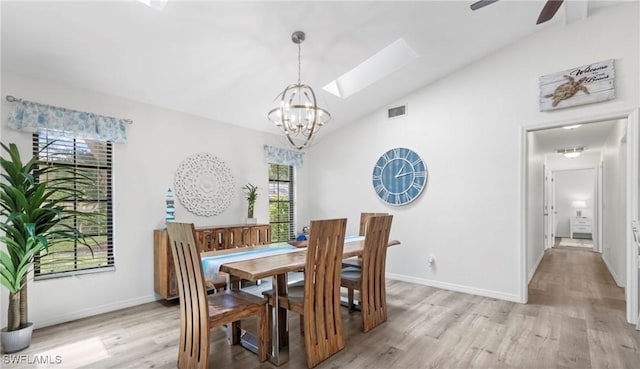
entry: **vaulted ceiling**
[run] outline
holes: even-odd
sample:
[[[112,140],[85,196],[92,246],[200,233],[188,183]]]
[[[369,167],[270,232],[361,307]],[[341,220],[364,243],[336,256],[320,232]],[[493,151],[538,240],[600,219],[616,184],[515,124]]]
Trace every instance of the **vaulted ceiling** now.
[[[266,118],[267,111],[274,106],[274,98],[286,86],[296,81],[297,65],[297,49],[290,39],[291,32],[304,30],[308,36],[302,47],[302,81],[313,86],[321,103],[332,113],[333,119],[323,130],[327,132],[341,127],[370,112],[398,101],[403,96],[456,70],[547,27],[565,27],[567,23],[580,20],[602,7],[620,3],[611,1],[566,1],[554,19],[542,25],[534,25],[545,1],[500,1],[477,11],[470,11],[471,1],[441,1],[379,2],[353,1],[245,2],[237,1],[211,2],[169,1],[161,12],[137,2],[1,2],[1,60],[3,69],[52,80],[253,129],[277,132]],[[323,92],[322,87],[400,38],[404,39],[419,57],[407,65],[345,99]]]

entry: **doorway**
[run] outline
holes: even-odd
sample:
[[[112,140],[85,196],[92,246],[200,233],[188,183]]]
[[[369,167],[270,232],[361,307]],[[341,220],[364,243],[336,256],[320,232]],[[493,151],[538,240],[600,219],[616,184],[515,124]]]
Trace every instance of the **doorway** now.
[[[592,233],[596,255],[604,260],[608,268],[615,271],[616,284],[625,285],[626,307],[626,318],[629,323],[636,323],[638,316],[638,252],[631,239],[631,220],[638,219],[638,109],[631,112],[578,121],[570,121],[523,129],[523,179],[522,285],[523,303],[528,301],[528,284],[551,242],[549,235],[558,231],[553,219],[558,209],[551,209],[548,205],[553,193],[545,193],[548,188],[547,180],[553,180],[560,170],[576,170],[576,168],[556,168],[555,173],[544,156],[568,148],[575,149],[579,143],[582,158],[591,150],[598,159],[595,164],[590,164],[581,169],[591,169],[593,188],[590,208],[593,213],[591,221]],[[606,137],[600,144],[576,142],[578,135],[566,133],[562,141],[555,141],[552,150],[537,133],[578,125],[585,131],[601,129],[600,138]],[[584,204],[577,203],[569,210],[575,214]],[[614,125],[616,129],[604,128],[607,122]],[[591,149],[601,147],[600,153]],[[609,210],[616,215],[607,216]]]
[[[582,168],[585,162],[571,169],[553,170],[555,162],[563,162],[553,157],[547,157],[547,165],[551,170],[549,186],[545,186],[545,191],[551,191],[552,196],[546,196],[549,202],[548,207],[554,209],[551,215],[550,225],[545,235],[545,239],[551,239],[550,246],[587,248],[597,252],[597,227],[599,215],[595,210],[599,209],[596,205],[597,165],[602,153],[595,149],[591,159],[593,167]]]

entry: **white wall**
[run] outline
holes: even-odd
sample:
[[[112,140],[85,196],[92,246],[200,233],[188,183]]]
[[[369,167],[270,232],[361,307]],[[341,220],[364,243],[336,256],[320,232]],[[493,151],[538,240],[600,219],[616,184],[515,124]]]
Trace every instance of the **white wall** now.
[[[602,151],[603,173],[603,192],[602,243],[603,259],[617,284],[622,287],[626,285],[626,174],[626,144],[622,142],[626,132],[626,120],[621,120],[608,138]]]
[[[210,153],[226,161],[232,170],[238,190],[229,209],[219,216],[207,218],[190,214],[177,201],[176,210],[176,221],[194,222],[198,225],[239,223],[244,221],[247,205],[240,188],[249,181],[264,189],[256,204],[256,215],[260,222],[268,222],[267,165],[263,158],[263,144],[280,144],[280,137],[159,108],[58,83],[22,76],[2,70],[2,92],[30,100],[79,110],[131,119],[135,122],[128,127],[128,143],[113,145],[114,167],[114,246],[116,271],[32,282],[30,286],[30,318],[38,327],[154,300],[153,275],[153,229],[164,227],[166,189],[172,185],[175,171],[182,160],[191,155],[200,152]],[[15,142],[20,145],[23,155],[31,155],[31,135],[2,127],[2,143]],[[2,126],[6,125],[8,113],[12,105],[3,100]],[[0,314],[3,320],[7,314]]]
[[[528,281],[531,280],[544,254],[545,243],[544,232],[544,223],[545,217],[543,216],[544,208],[544,173],[545,165],[544,161],[545,157],[544,152],[539,143],[534,131],[527,134],[528,140],[527,151],[527,216],[526,222],[527,226],[527,271]]]
[[[595,169],[580,169],[576,170],[568,170],[554,171],[555,181],[556,216],[557,226],[555,233],[557,237],[570,237],[570,217],[576,216],[576,210],[572,206],[573,201],[581,200],[586,202],[586,208],[582,209],[582,217],[593,217],[594,213]]]
[[[402,241],[402,245],[389,250],[387,270],[391,277],[446,288],[517,301],[524,299],[521,247],[522,242],[521,189],[522,127],[577,120],[634,109],[639,99],[638,74],[639,34],[638,3],[628,3],[596,12],[587,19],[567,26],[557,25],[545,29],[518,43],[397,101],[409,104],[408,116],[387,121],[384,107],[325,137],[308,152],[309,174],[309,192],[314,194],[301,207],[307,209],[306,217],[347,216],[349,232],[357,229],[358,215],[362,210],[387,211],[395,214],[391,237]],[[614,57],[616,65],[616,100],[549,112],[538,112],[538,80],[539,76]],[[405,207],[388,207],[378,200],[371,186],[371,172],[376,159],[388,149],[401,146],[411,148],[420,154],[428,165],[429,175],[427,188],[418,200]],[[436,267],[430,268],[426,260],[429,253],[436,257]]]

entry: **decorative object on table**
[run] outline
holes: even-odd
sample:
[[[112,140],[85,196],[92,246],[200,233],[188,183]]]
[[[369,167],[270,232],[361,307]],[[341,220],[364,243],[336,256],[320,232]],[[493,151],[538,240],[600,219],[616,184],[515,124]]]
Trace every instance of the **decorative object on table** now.
[[[382,154],[374,166],[372,177],[372,184],[376,193],[381,200],[390,205],[405,205],[410,203],[416,199],[423,191],[427,181],[427,169],[426,165],[420,156],[415,152],[407,148],[394,148]]]
[[[614,59],[608,60],[578,67],[553,74],[543,76],[539,78],[540,90],[540,111],[547,111],[574,106],[606,101],[615,98],[614,78],[615,79]]]
[[[175,209],[174,196],[172,191],[171,188],[168,188],[165,201],[166,203],[166,210],[165,223],[167,222],[171,222],[175,221]],[[164,228],[166,231],[166,226]]]
[[[297,82],[286,87],[276,98],[278,102],[278,106],[270,110],[267,115],[268,119],[281,129],[286,136],[291,146],[299,150],[306,148],[311,142],[320,128],[331,119],[330,113],[326,110],[318,106],[315,92],[310,86],[301,83],[301,69],[300,46],[306,37],[305,33],[301,31],[297,31],[292,34],[291,38],[294,44],[298,45],[298,78]]]
[[[258,195],[259,197],[258,191],[259,187],[251,184],[252,183],[248,183],[242,188],[246,196],[248,202],[247,221],[248,224],[257,224],[257,220],[254,216],[254,208]]]
[[[309,229],[309,227],[308,226],[304,226],[302,229],[301,233],[296,236],[296,241],[304,241],[308,239]]]
[[[90,212],[81,212],[70,209],[65,203],[69,198],[86,199],[86,195],[79,190],[93,184],[92,180],[62,166],[44,166],[39,164],[37,154],[24,164],[16,144],[1,145],[8,155],[0,159],[0,163],[4,177],[0,187],[0,229],[4,235],[0,239],[6,246],[6,251],[0,249],[0,284],[9,290],[9,301],[7,325],[0,333],[0,340],[5,353],[16,352],[29,346],[33,324],[28,321],[27,284],[27,277],[35,256],[55,245],[65,242],[75,242],[91,249],[90,240],[86,239],[83,233],[73,226],[75,220],[85,224],[95,222],[98,214]]]
[[[220,214],[228,208],[235,193],[235,184],[231,170],[224,161],[213,155],[206,153],[198,153],[187,158],[180,164],[175,174],[174,183],[175,194],[180,202],[186,209],[194,214],[202,216],[212,216]]]

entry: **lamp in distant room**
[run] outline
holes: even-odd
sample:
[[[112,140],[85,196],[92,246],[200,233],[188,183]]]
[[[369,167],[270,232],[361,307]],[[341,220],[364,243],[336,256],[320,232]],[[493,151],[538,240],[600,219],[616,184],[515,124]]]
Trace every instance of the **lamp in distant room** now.
[[[581,200],[577,200],[572,202],[572,206],[575,210],[576,208],[576,216],[578,217],[582,217],[582,209],[585,209],[587,206],[586,201]]]

